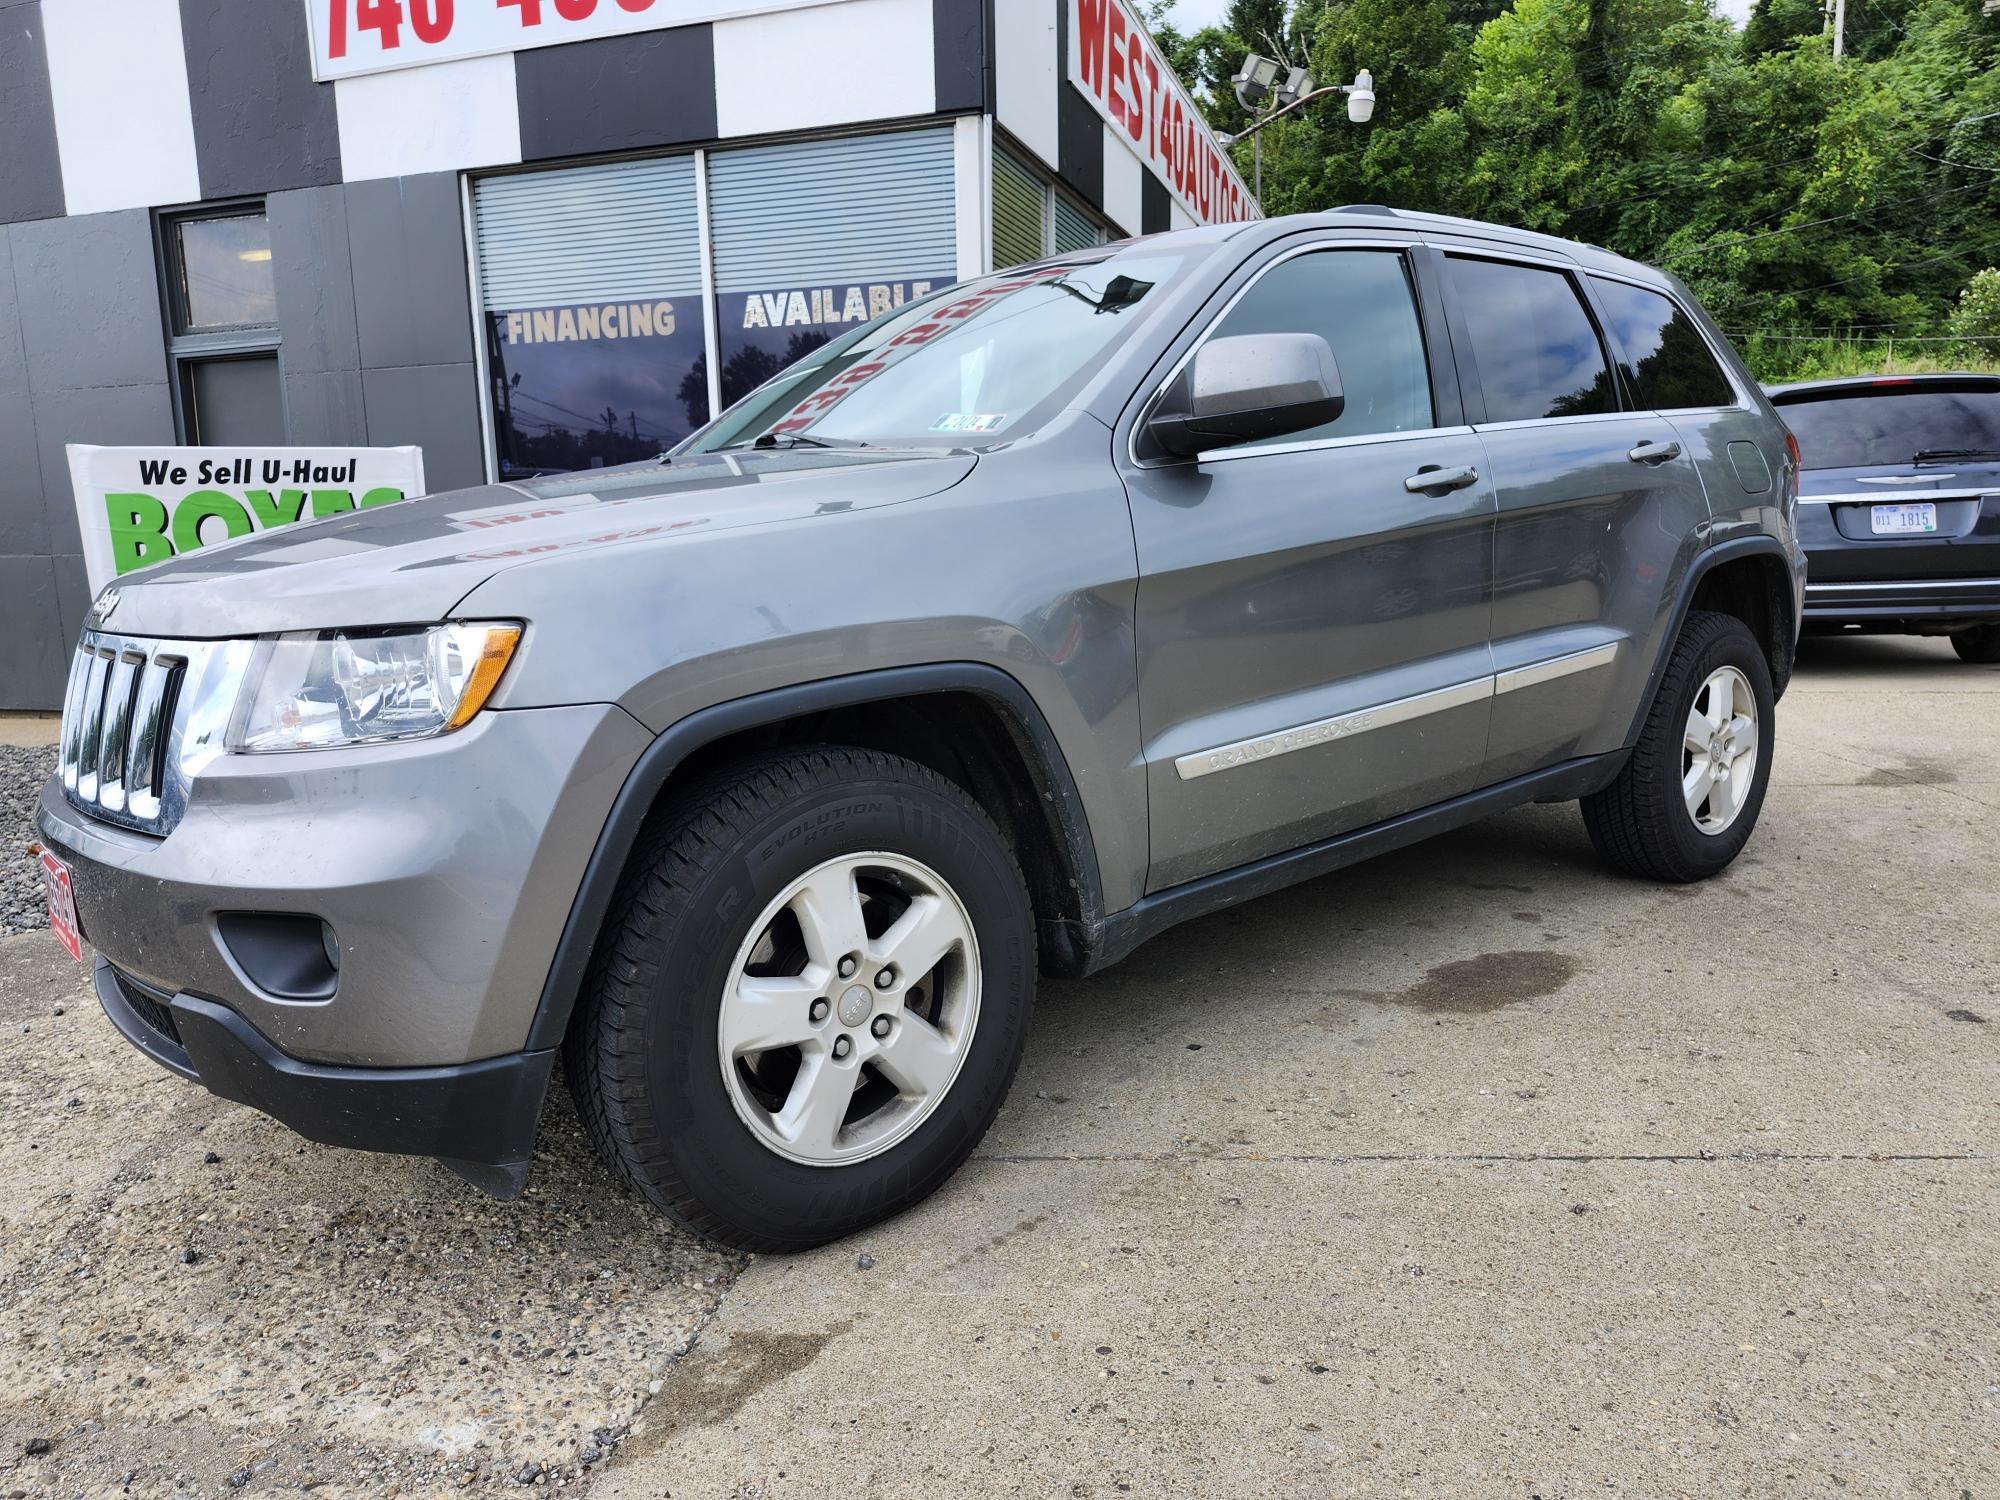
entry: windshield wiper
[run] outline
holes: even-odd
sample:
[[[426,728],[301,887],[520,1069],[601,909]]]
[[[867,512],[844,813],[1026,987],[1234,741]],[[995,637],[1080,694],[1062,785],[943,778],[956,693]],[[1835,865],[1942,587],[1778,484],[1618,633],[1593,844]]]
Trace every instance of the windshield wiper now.
[[[855,449],[868,447],[864,441],[849,439],[827,439],[800,432],[780,434],[766,432],[751,441],[726,444],[719,451],[728,451],[747,447],[759,450],[790,449],[805,447],[823,449]]]
[[[1952,448],[1919,449],[1911,461],[1916,464],[1984,460],[2000,460],[2000,449]]]

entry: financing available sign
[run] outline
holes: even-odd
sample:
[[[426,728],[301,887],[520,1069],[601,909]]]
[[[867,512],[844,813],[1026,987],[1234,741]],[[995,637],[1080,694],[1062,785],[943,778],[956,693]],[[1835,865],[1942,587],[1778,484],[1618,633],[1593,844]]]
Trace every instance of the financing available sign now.
[[[1112,127],[1117,138],[1159,177],[1197,223],[1235,222],[1261,216],[1248,188],[1215,139],[1212,131],[1126,0],[1062,0],[1068,7],[1068,78]]]
[[[313,519],[400,501],[425,493],[422,452],[418,447],[322,449],[312,448],[215,449],[108,447],[72,444],[67,449],[90,589],[95,594],[122,576],[149,565],[228,539]]]

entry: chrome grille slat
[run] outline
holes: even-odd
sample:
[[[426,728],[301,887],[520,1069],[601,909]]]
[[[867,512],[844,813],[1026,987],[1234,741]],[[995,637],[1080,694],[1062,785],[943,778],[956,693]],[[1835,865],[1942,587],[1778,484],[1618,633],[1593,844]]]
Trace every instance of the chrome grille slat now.
[[[138,816],[149,817],[157,814],[161,718],[167,704],[169,679],[179,665],[169,658],[155,657],[141,669],[135,695],[126,774],[127,809]]]
[[[93,650],[80,721],[82,728],[81,745],[78,767],[77,796],[84,805],[93,805],[97,802],[98,782],[98,759],[101,742],[105,694],[110,669],[110,654],[102,649]]]
[[[59,781],[67,801],[93,818],[159,837],[171,832],[185,809],[193,776],[207,760],[220,753],[228,711],[253,643],[155,640],[86,632],[73,661],[59,743]]]
[[[98,752],[99,783],[97,801],[100,808],[107,812],[123,811],[126,800],[126,758],[128,735],[139,664],[145,658],[131,651],[123,651],[112,657],[105,693],[104,726]]]
[[[59,760],[62,779],[66,790],[72,791],[76,788],[81,738],[81,705],[90,670],[93,654],[79,648],[73,657],[65,698],[59,738],[61,746]]]

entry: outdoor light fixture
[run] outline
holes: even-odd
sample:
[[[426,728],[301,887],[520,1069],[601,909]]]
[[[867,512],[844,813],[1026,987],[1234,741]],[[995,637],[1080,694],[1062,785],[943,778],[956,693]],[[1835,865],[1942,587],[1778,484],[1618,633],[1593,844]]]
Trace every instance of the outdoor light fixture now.
[[[1359,124],[1367,123],[1372,117],[1376,103],[1372,75],[1367,69],[1358,72],[1352,85],[1346,86],[1348,116],[1351,122]]]
[[[1247,109],[1252,109],[1270,95],[1276,85],[1283,70],[1280,63],[1252,52],[1247,55],[1240,71],[1232,80],[1239,102]]]
[[[1253,144],[1253,194],[1261,209],[1261,132],[1266,126],[1314,99],[1333,94],[1346,94],[1349,121],[1363,125],[1372,119],[1376,102],[1372,73],[1365,69],[1359,70],[1352,84],[1315,87],[1307,68],[1285,67],[1258,54],[1249,54],[1232,82],[1240,103],[1256,118],[1247,128],[1234,134],[1218,133],[1215,139],[1226,148],[1248,138]],[[1268,113],[1259,114],[1257,106],[1269,97],[1273,106]],[[1277,83],[1281,71],[1285,74],[1282,84]]]

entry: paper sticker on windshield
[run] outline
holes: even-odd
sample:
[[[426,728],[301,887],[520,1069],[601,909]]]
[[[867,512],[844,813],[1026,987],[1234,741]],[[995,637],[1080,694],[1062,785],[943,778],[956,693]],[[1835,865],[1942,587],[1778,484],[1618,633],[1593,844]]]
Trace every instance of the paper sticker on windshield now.
[[[1004,425],[1008,418],[1007,413],[947,413],[939,417],[932,425],[930,430],[940,432],[968,432],[979,433],[995,431]]]

